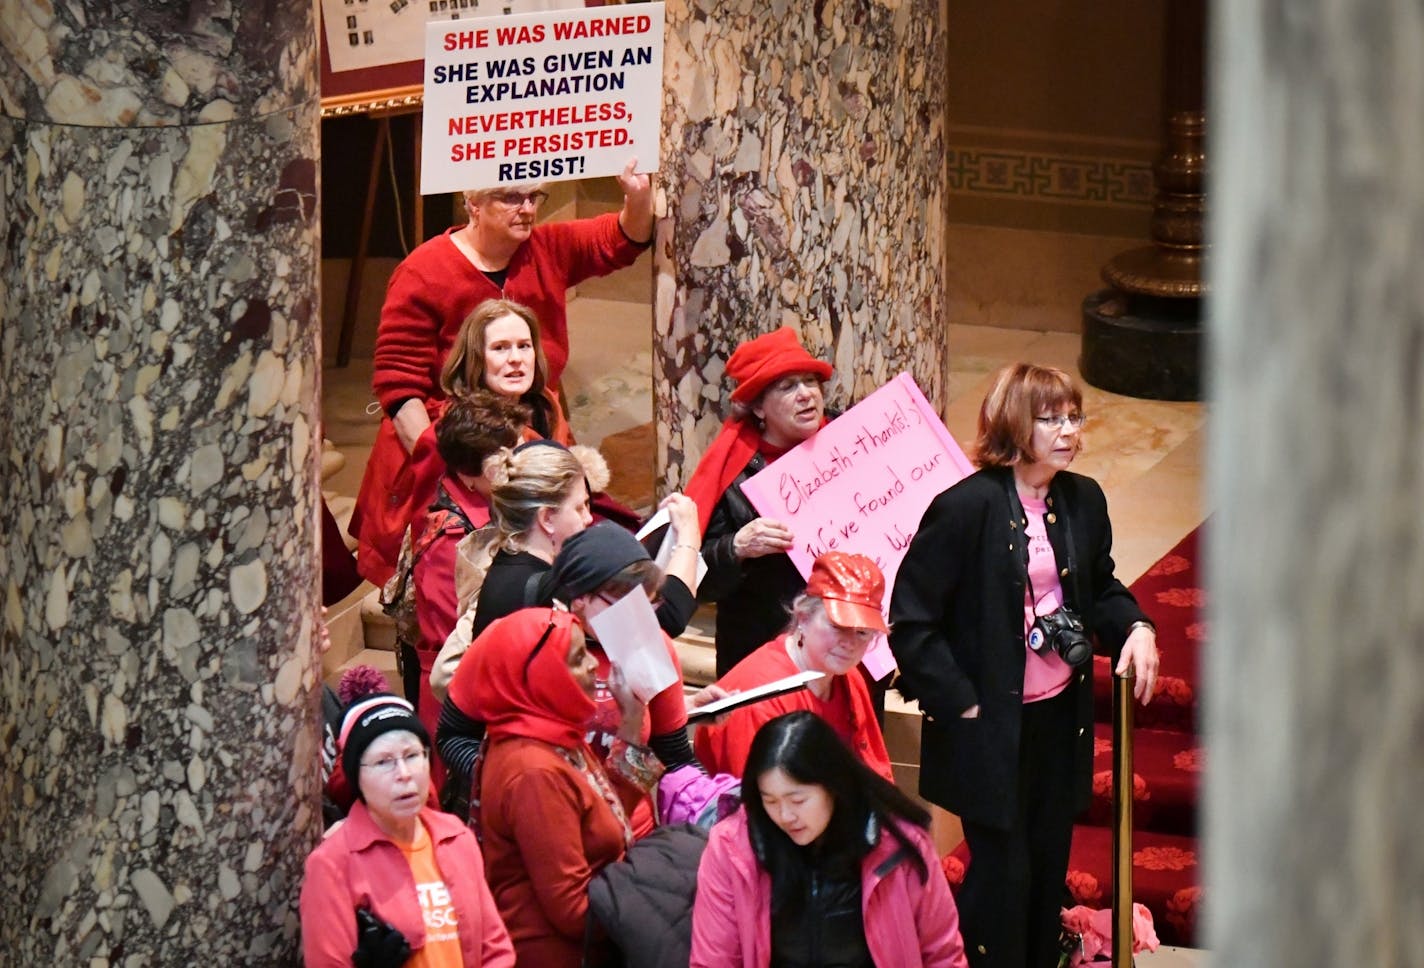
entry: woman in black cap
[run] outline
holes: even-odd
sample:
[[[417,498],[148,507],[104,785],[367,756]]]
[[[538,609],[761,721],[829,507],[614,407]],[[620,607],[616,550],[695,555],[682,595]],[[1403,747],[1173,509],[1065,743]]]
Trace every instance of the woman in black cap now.
[[[415,952],[424,952],[431,963],[514,968],[513,947],[483,874],[484,864],[476,838],[462,822],[430,808],[429,736],[408,701],[386,693],[357,701],[344,716],[339,742],[343,769],[359,796],[346,819],[307,857],[300,901],[304,964],[310,968],[344,968],[351,965],[402,965]]]
[[[610,605],[629,593],[645,593],[651,602],[657,602],[664,577],[641,544],[622,528],[607,521],[567,537],[549,572],[544,575],[532,604],[542,606],[557,601],[569,607],[585,633],[589,653],[597,662],[595,701],[597,709],[589,727],[595,752],[606,756],[616,736],[621,714],[608,686],[612,663],[597,640],[589,622]],[[664,632],[663,641],[679,679],[649,700],[644,739],[669,770],[696,761],[686,733],[687,709],[677,652]],[[473,685],[467,680],[476,674],[474,666],[463,662],[452,679],[437,733],[438,750],[452,772],[468,777],[484,727],[459,700]],[[653,827],[651,803],[643,802],[632,818],[635,833],[641,836]],[[472,655],[480,650],[479,638],[471,646]]]

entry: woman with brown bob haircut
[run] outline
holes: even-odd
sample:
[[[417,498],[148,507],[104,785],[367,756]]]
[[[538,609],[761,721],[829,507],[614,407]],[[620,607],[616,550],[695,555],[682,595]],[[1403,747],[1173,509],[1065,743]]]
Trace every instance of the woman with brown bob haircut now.
[[[1093,752],[1091,658],[1094,646],[1112,656],[1118,675],[1135,668],[1137,698],[1144,703],[1152,696],[1158,665],[1154,626],[1114,574],[1111,528],[1103,491],[1094,480],[1066,470],[1081,449],[1084,418],[1081,392],[1067,372],[1022,362],[999,371],[981,407],[975,451],[980,470],[938,495],[925,513],[897,574],[890,610],[890,643],[900,670],[899,691],[918,700],[923,713],[920,793],[961,818],[972,858],[957,902],[970,965],[1044,968],[1058,963],[1059,919],[1073,820],[1089,801]]]

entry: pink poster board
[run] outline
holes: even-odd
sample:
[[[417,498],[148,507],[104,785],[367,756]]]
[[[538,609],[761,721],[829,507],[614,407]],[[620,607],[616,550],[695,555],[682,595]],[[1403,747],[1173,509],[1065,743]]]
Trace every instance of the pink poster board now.
[[[808,439],[742,484],[743,492],[762,515],[788,525],[796,540],[789,555],[803,575],[808,575],[814,558],[827,551],[836,550],[866,555],[877,562],[887,581],[886,609],[898,567],[928,505],[940,493],[975,470],[972,465],[907,371],[897,376]],[[867,654],[864,664],[878,679],[893,668],[894,662],[882,637]]]

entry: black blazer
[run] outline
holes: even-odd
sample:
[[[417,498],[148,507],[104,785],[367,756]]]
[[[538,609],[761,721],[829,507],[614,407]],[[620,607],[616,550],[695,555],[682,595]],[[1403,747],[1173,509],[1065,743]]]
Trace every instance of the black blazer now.
[[[969,821],[1007,828],[1015,813],[1025,651],[1023,525],[1010,510],[1011,469],[987,467],[941,493],[928,508],[898,571],[890,608],[890,644],[900,669],[900,692],[918,701],[925,716],[922,726],[920,794]],[[1110,525],[1103,491],[1092,479],[1065,471],[1052,478],[1044,524],[1058,564],[1065,598],[1115,662],[1132,622],[1147,619],[1130,593],[1114,575]],[[1078,667],[1068,687],[1076,702],[1075,809],[1082,809],[1090,801],[1093,748],[1091,666]],[[1065,515],[1071,532],[1076,574],[1069,574]],[[980,717],[962,720],[960,713],[978,703]]]

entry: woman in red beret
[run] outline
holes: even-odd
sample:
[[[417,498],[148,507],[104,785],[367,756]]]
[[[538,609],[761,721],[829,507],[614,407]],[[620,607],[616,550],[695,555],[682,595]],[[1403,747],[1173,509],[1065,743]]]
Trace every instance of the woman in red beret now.
[[[709,569],[699,588],[699,600],[718,603],[716,622],[717,675],[721,677],[746,656],[784,631],[791,602],[807,584],[787,554],[794,537],[785,523],[759,515],[740,488],[742,482],[814,434],[827,421],[821,384],[830,378],[833,367],[807,353],[793,329],[785,326],[739,345],[729,359],[725,371],[737,383],[731,395],[733,412],[699,463],[684,492],[697,502],[703,532],[702,555]]]

